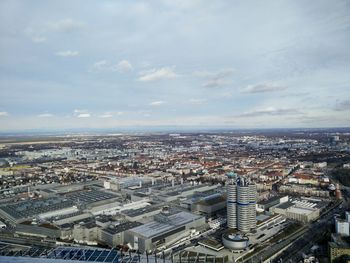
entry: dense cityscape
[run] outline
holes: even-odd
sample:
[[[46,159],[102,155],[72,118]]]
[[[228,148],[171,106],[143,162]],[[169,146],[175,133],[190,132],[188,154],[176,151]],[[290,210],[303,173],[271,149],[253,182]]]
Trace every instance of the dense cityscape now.
[[[350,263],[350,0],[263,0],[49,0],[0,0],[0,263],[334,263]]]
[[[1,196],[0,207],[1,227],[0,238],[1,242],[0,259],[5,262],[9,258],[41,258],[105,262],[204,262],[343,262],[350,253],[349,233],[350,219],[350,183],[350,129],[333,129],[296,130],[251,130],[193,133],[152,133],[81,135],[2,136],[0,146],[0,174]]]

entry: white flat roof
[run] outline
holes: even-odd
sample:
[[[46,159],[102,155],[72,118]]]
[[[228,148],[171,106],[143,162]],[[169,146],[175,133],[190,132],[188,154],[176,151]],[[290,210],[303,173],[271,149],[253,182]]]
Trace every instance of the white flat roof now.
[[[286,211],[295,213],[300,214],[309,214],[315,211],[315,209],[306,208],[296,207],[292,207],[290,208]]]
[[[164,222],[152,221],[146,224],[131,229],[131,231],[138,234],[148,238],[161,234],[177,227],[182,226],[188,223],[198,219],[202,217],[202,216],[197,215],[187,212],[179,212],[179,213],[168,216],[169,222]]]

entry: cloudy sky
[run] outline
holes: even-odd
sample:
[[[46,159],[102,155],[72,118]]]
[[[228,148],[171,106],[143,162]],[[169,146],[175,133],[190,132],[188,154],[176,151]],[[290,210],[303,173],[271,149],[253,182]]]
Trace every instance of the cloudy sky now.
[[[239,1],[223,0],[211,1],[183,0],[127,1],[87,0],[31,1],[1,0],[0,8],[0,131],[28,130],[33,129],[53,130],[81,128],[109,128],[174,126],[189,127],[267,128],[272,127],[329,127],[350,126],[350,1],[294,1]]]

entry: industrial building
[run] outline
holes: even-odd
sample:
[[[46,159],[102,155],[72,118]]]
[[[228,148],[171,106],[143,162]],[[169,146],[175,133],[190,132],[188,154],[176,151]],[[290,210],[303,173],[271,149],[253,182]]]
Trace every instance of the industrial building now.
[[[238,177],[235,173],[232,172],[227,174],[228,178],[227,191],[227,224],[229,228],[233,229],[237,229],[243,232],[248,232],[256,227],[256,204],[257,194],[256,185],[252,183],[248,180],[242,177]]]
[[[217,212],[226,208],[226,197],[220,193],[216,193],[202,198],[196,201],[191,204],[191,211],[197,213],[203,214],[204,215],[211,216],[215,214]]]
[[[192,229],[199,228],[205,224],[205,217],[197,215],[187,212],[183,212],[178,212],[166,214],[162,213],[163,214],[156,215],[152,221],[143,225],[130,229],[125,232],[125,242],[130,244],[133,248],[142,252],[154,250],[158,246],[166,246],[180,239],[189,235]]]
[[[350,243],[346,240],[341,235],[337,234],[332,234],[331,237],[332,241],[328,243],[329,251],[329,255],[330,263],[336,262],[340,262],[339,260],[342,256],[346,256],[350,255]]]
[[[283,203],[288,202],[289,199],[288,196],[275,196],[268,199],[260,201],[257,205],[257,210],[261,212],[265,211],[269,211],[269,209]]]
[[[148,218],[155,215],[159,214],[162,210],[162,206],[158,205],[149,205],[151,206],[147,206],[137,209],[132,209],[126,210],[121,212],[122,215],[124,215],[125,219],[132,222],[139,221],[137,222],[144,220],[142,219]]]
[[[277,214],[284,215],[285,217],[305,223],[315,220],[319,217],[321,209],[325,206],[326,202],[317,199],[303,198],[297,198],[281,204],[270,209],[272,212]]]
[[[191,196],[199,192],[204,192],[212,190],[218,188],[218,185],[209,185],[205,184],[199,185],[182,184],[180,185],[174,185],[174,186],[167,189],[162,189],[162,191],[157,195],[156,196],[157,199],[164,202],[172,202],[181,198],[186,198]]]
[[[335,223],[336,233],[342,236],[348,237],[349,235],[350,237],[350,212],[346,212],[345,215],[345,219],[337,218],[336,217]]]
[[[109,227],[102,229],[100,229],[100,235],[99,240],[111,247],[117,247],[115,246],[124,244],[124,237],[125,231],[143,224],[136,222],[126,222],[115,226],[114,225],[110,225]]]
[[[30,220],[36,217],[43,217],[41,218],[49,217],[53,215],[63,215],[78,211],[73,201],[57,198],[47,198],[49,199],[44,199],[25,201],[20,202],[12,204],[8,204],[0,206],[0,216],[15,224]]]

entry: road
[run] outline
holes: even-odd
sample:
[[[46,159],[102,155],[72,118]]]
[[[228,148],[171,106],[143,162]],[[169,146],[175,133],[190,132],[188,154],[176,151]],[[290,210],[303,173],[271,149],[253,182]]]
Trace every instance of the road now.
[[[283,260],[283,262],[299,262],[300,259],[302,259],[302,255],[307,253],[311,247],[323,238],[324,238],[327,233],[327,229],[330,229],[334,223],[333,217],[335,213],[341,214],[344,213],[346,209],[339,203],[337,206],[330,210],[322,217],[316,222],[312,224],[308,225],[308,229],[300,238],[296,239],[290,247],[281,254],[278,258]],[[272,262],[279,262],[276,260]]]
[[[267,259],[272,257],[286,247],[290,245],[277,259],[272,262],[277,262],[281,257],[284,262],[298,262],[302,257],[302,253],[306,253],[314,244],[324,236],[326,232],[325,230],[333,224],[333,215],[336,213],[343,213],[346,209],[339,203],[338,203],[321,216],[321,217],[317,222],[306,225],[306,226],[282,241],[274,244],[270,244],[253,256],[245,260],[244,262],[250,262],[259,263]]]

